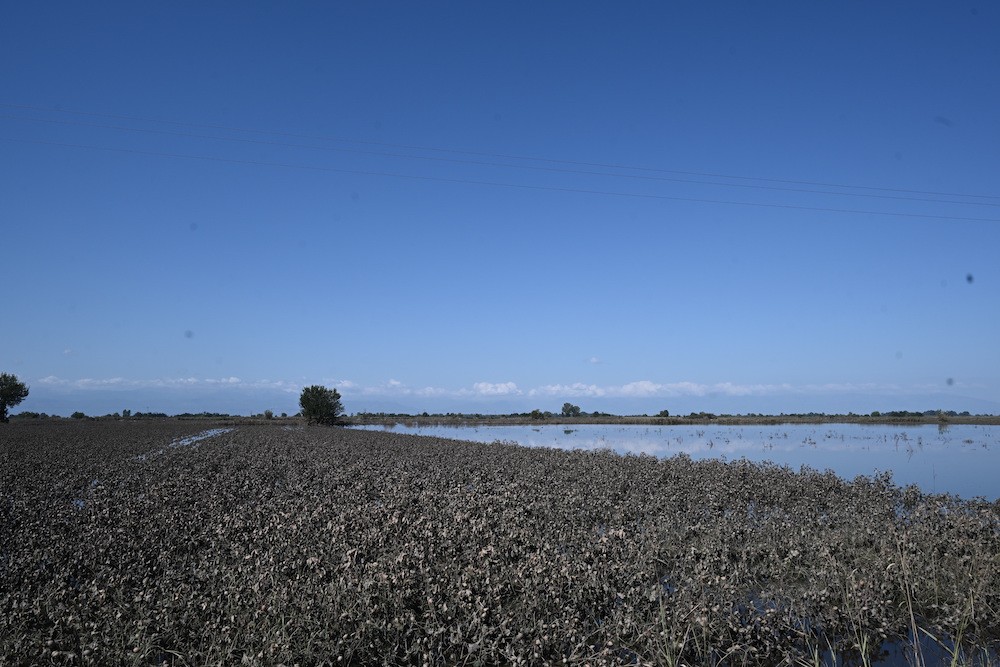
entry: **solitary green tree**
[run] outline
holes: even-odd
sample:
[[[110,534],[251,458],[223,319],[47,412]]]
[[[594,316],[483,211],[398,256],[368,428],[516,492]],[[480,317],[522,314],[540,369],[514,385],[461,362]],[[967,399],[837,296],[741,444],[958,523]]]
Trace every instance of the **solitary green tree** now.
[[[581,408],[568,402],[563,404],[562,411],[562,415],[565,417],[576,417],[580,416],[581,412]]]
[[[0,376],[0,421],[4,422],[8,422],[8,408],[19,404],[29,395],[29,389],[25,384],[19,381],[15,374],[2,373]]]
[[[334,423],[343,413],[343,407],[340,401],[341,397],[337,389],[329,389],[323,386],[313,385],[303,389],[300,396],[301,414],[311,423]]]

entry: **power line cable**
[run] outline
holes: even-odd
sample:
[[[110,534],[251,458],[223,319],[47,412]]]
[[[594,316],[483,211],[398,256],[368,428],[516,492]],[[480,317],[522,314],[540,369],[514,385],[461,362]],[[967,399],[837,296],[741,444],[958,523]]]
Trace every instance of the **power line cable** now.
[[[198,134],[168,130],[162,130],[58,119],[29,118],[0,113],[0,119],[85,127],[190,138],[326,151],[480,166],[499,167],[549,172],[662,182],[679,183],[810,194],[815,194],[946,204],[1000,207],[1000,203],[966,201],[882,194],[843,192],[739,183],[726,183],[680,178],[634,174],[626,174],[530,165],[519,165],[504,163],[386,152],[328,146],[321,146],[255,139]]]
[[[1000,195],[973,194],[846,184],[804,180],[782,179],[685,170],[677,170],[649,167],[526,156],[382,142],[341,137],[313,135],[252,128],[244,128],[215,124],[193,123],[171,120],[74,110],[0,102],[0,106],[46,112],[69,114],[180,126],[289,137],[314,140],[383,146],[391,148],[471,155],[475,156],[584,166],[704,177],[801,185],[911,194],[1000,200]]]
[[[845,214],[868,215],[957,221],[986,222],[1000,222],[1000,218],[986,218],[850,209],[783,204],[683,197],[644,193],[633,193],[577,188],[510,183],[398,173],[347,169],[321,166],[239,159],[99,146],[6,137],[0,137],[2,140],[21,143],[54,146],[172,158],[209,161],[234,164],[287,168],[357,175],[388,177],[447,183],[479,185],[518,189],[575,193],[674,201],[799,210]]]

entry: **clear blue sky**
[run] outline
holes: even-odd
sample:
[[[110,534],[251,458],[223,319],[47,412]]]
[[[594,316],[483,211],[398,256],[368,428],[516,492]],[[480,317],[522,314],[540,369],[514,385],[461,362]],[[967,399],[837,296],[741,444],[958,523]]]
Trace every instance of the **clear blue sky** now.
[[[0,22],[0,244],[4,265],[0,370],[15,373],[32,388],[20,410],[101,414],[118,410],[296,412],[299,388],[316,383],[339,388],[348,411],[556,411],[568,400],[588,411],[826,412],[937,408],[1000,413],[1000,12],[995,3],[378,3],[55,3],[9,3]]]

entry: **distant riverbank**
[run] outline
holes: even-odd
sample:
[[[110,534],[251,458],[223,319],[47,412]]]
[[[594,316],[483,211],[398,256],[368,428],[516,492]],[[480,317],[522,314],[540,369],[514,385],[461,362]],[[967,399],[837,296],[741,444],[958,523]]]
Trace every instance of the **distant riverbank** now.
[[[931,424],[1000,425],[1000,415],[990,415],[895,413],[882,413],[867,415],[848,414],[830,415],[821,414],[739,415],[717,415],[706,413],[695,415],[666,417],[642,415],[623,416],[606,414],[584,415],[574,417],[545,413],[540,418],[527,415],[447,414],[424,414],[420,415],[369,413],[361,413],[345,418],[345,423],[352,425],[387,425],[401,423],[422,426],[445,425],[467,426],[484,425],[585,425],[640,425],[661,426],[684,425],[756,425],[811,424],[919,425]]]

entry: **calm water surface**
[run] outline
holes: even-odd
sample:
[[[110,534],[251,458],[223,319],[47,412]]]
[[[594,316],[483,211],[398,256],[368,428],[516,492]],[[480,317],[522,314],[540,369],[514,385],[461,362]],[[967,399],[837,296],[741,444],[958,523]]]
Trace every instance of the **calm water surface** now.
[[[409,426],[400,424],[392,427],[370,426],[362,428],[483,442],[513,441],[525,446],[570,449],[610,449],[620,453],[643,453],[665,458],[684,453],[695,459],[717,458],[731,460],[769,461],[796,469],[805,466],[821,470],[829,469],[846,479],[888,471],[892,471],[894,481],[901,485],[916,484],[927,492],[957,494],[964,497],[980,496],[996,501],[1000,494],[1000,426],[960,425],[943,426],[931,425],[910,426],[849,424],[756,426],[689,426],[577,425],[504,426]]]

